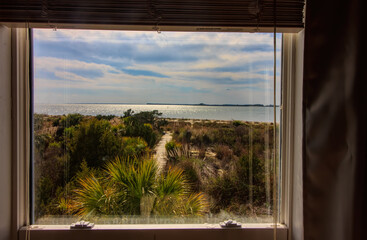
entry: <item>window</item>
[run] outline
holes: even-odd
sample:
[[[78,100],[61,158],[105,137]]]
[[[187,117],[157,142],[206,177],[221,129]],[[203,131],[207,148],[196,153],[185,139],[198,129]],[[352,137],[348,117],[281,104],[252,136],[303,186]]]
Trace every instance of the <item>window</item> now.
[[[81,218],[98,223],[118,223],[122,224],[141,223],[215,223],[232,218],[244,223],[271,223],[273,219],[273,146],[274,142],[273,69],[273,37],[270,33],[168,32],[101,31],[34,29],[34,52],[34,224],[69,224]],[[277,55],[278,74],[276,97],[280,104],[280,68],[281,38],[279,33]],[[280,109],[276,105],[277,125],[277,137],[279,137]]]
[[[29,27],[66,28],[133,29],[150,30],[155,29],[167,31],[173,30],[200,31],[211,31],[215,29],[222,31],[236,31],[240,32],[251,31],[272,31],[275,23],[280,32],[295,32],[303,28],[303,1],[295,1],[262,1],[252,4],[245,1],[227,4],[222,1],[195,4],[182,4],[174,1],[168,5],[165,1],[130,2],[94,1],[87,4],[83,2],[75,2],[71,5],[66,1],[49,2],[45,1],[30,4],[17,1],[11,4],[7,0],[1,3],[1,23],[8,27],[0,31],[5,51],[0,51],[2,67],[10,71],[1,71],[2,79],[12,86],[11,93],[11,101],[0,102],[2,107],[11,108],[11,116],[1,116],[11,123],[11,134],[1,134],[1,140],[8,149],[1,160],[5,160],[4,170],[6,181],[2,181],[1,186],[11,190],[11,195],[4,192],[2,199],[3,209],[9,208],[0,219],[10,222],[6,216],[11,215],[11,233],[16,240],[17,230],[31,222],[28,218],[29,208],[28,189],[34,185],[28,183],[30,165],[30,134],[34,125],[29,123],[31,119],[30,108],[32,106],[30,92],[32,86],[28,80],[29,75],[29,60],[33,59],[28,55],[29,43],[33,39],[28,37],[26,33]],[[203,226],[194,226],[195,230],[179,232],[180,225],[175,225],[175,230],[152,230],[146,235],[147,231],[134,232],[131,225],[129,231],[109,231],[107,225],[104,230],[99,230],[91,232],[83,231],[60,231],[55,229],[67,229],[69,225],[59,226],[52,225],[47,227],[35,226],[49,231],[32,229],[30,236],[34,239],[67,238],[85,237],[89,239],[105,237],[119,238],[132,236],[156,239],[169,238],[176,233],[183,237],[208,237],[219,238],[228,237],[235,238],[239,237],[269,239],[272,235],[272,230],[262,226],[258,229],[246,225],[244,229],[236,231],[216,230],[212,228],[206,231]],[[285,197],[291,191],[283,175],[291,176],[291,165],[287,165],[287,161],[293,157],[292,150],[293,122],[292,114],[297,112],[298,107],[293,109],[293,79],[294,73],[301,72],[293,66],[292,61],[296,54],[294,50],[295,42],[291,35],[285,34],[283,39],[285,43],[282,51],[284,58],[282,76],[284,80],[282,102],[282,126],[288,126],[282,129],[282,171],[282,180],[281,209],[292,209],[289,198]],[[287,216],[292,215],[283,210],[279,221],[287,224]],[[12,169],[10,174],[5,167],[11,165]],[[20,239],[24,236],[25,231],[20,231]],[[12,208],[5,202],[12,202]],[[273,9],[279,14],[274,15]],[[11,158],[6,156],[10,154],[11,147]],[[287,235],[283,234],[284,240]]]
[[[272,230],[270,228],[268,233],[273,233],[272,232]],[[270,236],[272,234],[268,235]],[[249,224],[248,226],[250,226]],[[210,225],[209,227],[211,227]],[[189,230],[188,232],[190,232]],[[67,234],[69,234],[68,232]],[[279,46],[279,45],[278,44],[278,46]],[[191,226],[192,226],[192,225],[191,224]]]

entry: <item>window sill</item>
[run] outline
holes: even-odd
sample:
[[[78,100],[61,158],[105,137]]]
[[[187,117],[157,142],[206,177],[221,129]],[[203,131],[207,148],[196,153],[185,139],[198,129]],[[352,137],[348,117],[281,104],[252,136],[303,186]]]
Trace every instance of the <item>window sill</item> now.
[[[272,224],[245,224],[242,228],[234,229],[223,229],[217,224],[204,224],[200,225],[182,224],[159,224],[155,225],[97,225],[91,230],[70,230],[70,225],[33,225],[28,232],[27,227],[23,227],[19,232],[19,239],[26,239],[27,234],[30,239],[35,240],[52,239],[57,240],[65,239],[69,240],[78,239],[86,239],[90,240],[99,239],[107,239],[111,240],[118,239],[142,239],[163,240],[176,239],[174,240],[188,239],[192,240],[197,239],[209,239],[213,240],[218,239],[244,239],[248,240],[263,239],[261,240],[273,239],[274,229]],[[286,240],[288,228],[284,225],[277,225],[277,240]]]

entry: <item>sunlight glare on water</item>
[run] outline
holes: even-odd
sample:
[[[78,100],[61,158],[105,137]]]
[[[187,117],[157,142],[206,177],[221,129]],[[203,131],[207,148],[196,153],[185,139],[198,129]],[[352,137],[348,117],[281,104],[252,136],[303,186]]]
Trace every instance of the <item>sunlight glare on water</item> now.
[[[83,115],[110,115],[123,116],[124,112],[130,109],[137,113],[143,111],[150,111],[157,110],[162,113],[162,117],[169,118],[192,119],[226,120],[258,121],[259,122],[273,122],[273,107],[247,106],[208,106],[186,105],[142,105],[120,104],[37,104],[35,107],[35,113],[54,115],[60,115],[72,113],[79,113]],[[277,121],[279,121],[279,108],[277,108]]]

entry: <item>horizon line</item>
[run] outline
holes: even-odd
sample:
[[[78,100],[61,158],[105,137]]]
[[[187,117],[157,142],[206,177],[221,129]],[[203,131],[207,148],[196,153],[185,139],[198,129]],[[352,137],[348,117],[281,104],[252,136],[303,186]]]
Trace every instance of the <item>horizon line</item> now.
[[[95,102],[83,103],[77,102],[75,103],[33,103],[36,104],[106,104],[125,105],[168,105],[187,106],[249,106],[268,107],[272,107],[275,105],[271,104],[262,104],[258,103],[248,104],[217,104],[197,103],[149,103],[151,102],[145,103],[125,103],[111,102],[101,103]],[[276,105],[276,107],[279,107],[279,105]]]

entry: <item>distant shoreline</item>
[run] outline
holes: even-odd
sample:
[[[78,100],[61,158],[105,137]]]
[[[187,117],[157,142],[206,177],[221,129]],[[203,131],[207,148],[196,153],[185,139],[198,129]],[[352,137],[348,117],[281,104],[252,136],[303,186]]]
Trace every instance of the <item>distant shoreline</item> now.
[[[205,122],[230,124],[237,121],[239,122],[246,123],[260,124],[265,123],[273,124],[273,121],[262,121],[242,120],[238,120],[234,119],[230,120],[212,119],[208,119],[190,118],[182,118],[162,117],[158,117],[158,118],[167,120],[167,121],[172,123],[183,122],[194,124],[195,123],[205,123]],[[33,113],[36,115],[47,117],[57,117],[69,115],[70,114],[53,114],[37,113]],[[73,114],[79,114],[83,116],[81,117],[94,118],[98,116],[94,115],[88,115],[77,113],[70,113]],[[123,116],[114,115],[113,116],[118,118]],[[99,115],[102,116],[109,116],[107,115]]]
[[[146,103],[146,105],[171,105],[188,106],[217,106],[222,107],[220,106],[227,107],[263,107],[272,107],[275,105],[254,104],[206,104],[202,103],[196,104],[179,104],[161,103]],[[276,105],[276,107],[279,107],[279,105]]]
[[[274,105],[270,104],[269,105],[259,104],[207,104],[203,103],[195,104],[189,104],[171,103],[59,103],[60,105],[65,104],[71,104],[69,105],[78,104],[86,104],[84,105],[93,104],[98,104],[109,105],[107,104],[116,105],[156,105],[165,106],[163,105],[172,106],[206,106],[225,107],[274,107]],[[48,103],[35,103],[37,106],[37,104],[44,105],[51,105]],[[59,105],[57,104],[50,104],[53,105]],[[276,105],[276,107],[279,107],[279,105]]]
[[[142,105],[122,104],[94,104],[90,103],[88,104],[35,104],[34,112],[42,114],[43,113],[54,115],[61,115],[71,113],[79,113],[83,115],[90,115],[94,116],[99,115],[110,115],[123,116],[126,111],[130,109],[136,113],[143,112],[147,112],[155,110],[162,113],[162,117],[171,118],[200,119],[225,120],[243,120],[265,122],[269,122],[273,121],[274,111],[275,109],[277,111],[276,115],[278,121],[280,118],[280,107],[276,107],[260,105],[198,105],[200,104],[192,105],[172,105],[174,104],[167,105],[159,104],[161,105],[146,104]]]

